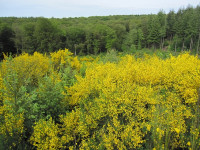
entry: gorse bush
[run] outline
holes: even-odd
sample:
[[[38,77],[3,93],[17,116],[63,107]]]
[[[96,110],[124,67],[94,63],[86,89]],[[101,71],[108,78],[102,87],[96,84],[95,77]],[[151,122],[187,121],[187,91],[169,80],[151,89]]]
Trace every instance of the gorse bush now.
[[[0,107],[1,117],[1,121],[0,125],[1,129],[1,136],[3,136],[2,145],[6,145],[2,149],[14,149],[22,147],[26,147],[29,149],[31,149],[25,145],[28,145],[29,139],[33,131],[33,124],[41,119],[47,119],[52,117],[55,121],[58,120],[59,115],[64,114],[66,111],[63,106],[62,102],[64,95],[62,94],[65,90],[62,81],[63,77],[59,71],[55,70],[54,64],[52,64],[53,60],[45,55],[35,52],[32,56],[25,53],[19,56],[14,58],[5,56],[5,58],[1,64],[0,87],[0,97],[1,103]],[[65,57],[64,59],[66,60],[69,58]],[[73,72],[73,67],[70,72]],[[73,79],[73,75],[71,78]]]
[[[196,150],[199,146],[199,126],[197,123],[199,106],[197,107],[199,84],[199,71],[200,67],[198,58],[188,54],[184,54],[177,57],[172,57],[163,61],[156,56],[152,57],[146,56],[145,58],[137,59],[129,55],[125,57],[117,64],[110,63],[102,64],[95,64],[87,68],[85,78],[77,77],[78,81],[74,86],[68,89],[71,105],[75,105],[79,110],[80,117],[79,122],[86,130],[76,135],[87,136],[87,139],[82,140],[81,148],[98,149],[135,149],[139,148],[152,149],[171,149],[189,146]]]
[[[200,145],[200,139],[199,135],[200,129],[199,123],[200,101],[200,62],[198,57],[190,55],[188,53],[177,56],[170,56],[164,59],[164,60],[155,55],[151,56],[147,55],[143,57],[139,58],[129,55],[120,58],[111,52],[102,62],[98,58],[82,57],[80,60],[66,49],[51,54],[49,57],[38,53],[31,55],[23,54],[14,58],[8,57],[2,62],[0,76],[0,115],[1,121],[0,126],[1,130],[0,135],[2,142],[3,148],[13,149],[25,147],[28,149],[32,148],[41,149],[155,149],[162,150],[171,149],[198,149]],[[116,56],[112,60],[112,56]]]
[[[55,124],[52,120],[52,118],[51,118],[47,121],[46,121],[42,119],[37,122],[34,127],[34,131],[30,139],[31,143],[39,149],[50,149],[55,150],[61,148],[62,148],[61,142],[59,136],[59,130],[58,125]]]

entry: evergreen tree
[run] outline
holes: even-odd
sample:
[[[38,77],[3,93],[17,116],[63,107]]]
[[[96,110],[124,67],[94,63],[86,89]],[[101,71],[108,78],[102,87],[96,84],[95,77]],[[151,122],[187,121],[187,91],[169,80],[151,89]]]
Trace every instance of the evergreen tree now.
[[[163,49],[165,37],[166,35],[166,16],[164,12],[162,11],[160,11],[157,15],[158,20],[159,22],[159,26],[157,27],[161,27],[159,29],[160,45],[160,49]]]
[[[149,47],[151,46],[155,49],[159,43],[160,32],[159,28],[160,30],[160,24],[158,18],[155,16],[154,16],[150,18],[148,24],[148,33],[147,40]]]
[[[175,16],[176,14],[175,13],[172,9],[168,14],[166,20],[167,20],[166,23],[167,23],[166,27],[166,31],[167,35],[170,39],[170,43],[171,41],[172,40],[174,35],[175,35],[175,19],[176,21]]]

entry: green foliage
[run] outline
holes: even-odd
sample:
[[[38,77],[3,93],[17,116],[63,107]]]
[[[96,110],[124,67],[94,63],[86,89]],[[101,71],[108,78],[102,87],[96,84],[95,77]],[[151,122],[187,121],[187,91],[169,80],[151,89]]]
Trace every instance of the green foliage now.
[[[0,59],[4,58],[3,57],[3,53],[2,55],[3,52],[8,54],[11,53],[16,53],[15,42],[14,44],[13,38],[15,37],[14,32],[11,27],[8,26],[8,24],[2,23],[0,21]]]
[[[42,149],[40,150],[47,149],[55,150],[63,148],[59,136],[60,131],[59,130],[58,125],[56,125],[52,119],[51,117],[48,121],[44,120],[45,119],[40,119],[36,124],[35,122],[34,131],[30,139],[30,142],[38,149]]]
[[[115,49],[119,51],[129,52],[143,49],[144,48],[160,49],[165,50],[170,47],[171,51],[188,50],[195,52],[199,52],[200,39],[199,32],[200,34],[199,10],[199,6],[193,7],[189,6],[186,8],[179,9],[178,12],[171,11],[167,14],[160,10],[157,15],[140,15],[114,16],[79,18],[65,18],[61,19],[53,18],[48,19],[46,18],[17,18],[13,17],[5,18],[0,18],[1,30],[0,49],[6,52],[18,53],[23,52],[27,52],[31,54],[37,51],[44,53],[47,52],[51,52],[57,49],[69,48],[75,55],[96,54],[106,52],[110,49]]]
[[[148,35],[147,39],[148,39],[147,41],[150,46],[151,44],[154,50],[157,46],[159,42],[159,37],[160,35],[159,30],[160,26],[158,18],[156,16],[152,17],[149,21],[148,26]]]
[[[120,59],[118,55],[117,56],[117,51],[113,49],[112,49],[108,51],[105,56],[103,60],[104,63],[110,62],[113,63],[117,63]]]
[[[59,32],[58,28],[54,27],[54,26],[48,19],[44,18],[39,18],[36,25],[35,29],[34,36],[36,40],[37,47],[37,51],[42,52],[52,52],[53,50],[61,48],[59,44],[60,38],[58,34]]]
[[[0,137],[2,138],[2,142],[0,144],[4,149],[31,149],[32,147],[29,143],[29,139],[33,131],[32,127],[34,123],[42,119],[45,120],[51,118],[56,122],[60,122],[59,120],[59,116],[66,113],[66,111],[71,108],[67,104],[63,104],[63,100],[67,91],[66,92],[65,87],[74,85],[75,80],[75,74],[77,73],[76,69],[80,68],[78,59],[68,56],[68,67],[64,66],[58,71],[54,71],[54,64],[50,64],[51,60],[45,55],[37,53],[30,55],[24,53],[24,54],[14,58],[5,56],[5,58],[1,64],[0,73],[0,130]],[[59,62],[58,66],[62,66],[62,62]],[[56,54],[52,56],[57,56]]]
[[[22,52],[26,52],[31,54],[35,52],[34,51],[38,50],[37,49],[37,44],[36,40],[34,36],[35,28],[35,23],[30,22],[28,23],[23,25],[24,33],[23,41],[24,41],[21,45],[22,49],[21,50]]]
[[[145,49],[135,51],[133,55],[127,55],[124,53],[119,53],[113,49],[99,56],[75,57],[66,49],[55,52],[48,56],[38,53],[31,55],[25,53],[13,58],[5,56],[5,59],[1,62],[0,71],[0,148],[5,149],[165,149],[186,148],[197,149],[199,145],[199,83],[200,83],[199,70],[200,63],[197,57],[188,54],[181,54],[176,57],[171,55],[168,51],[159,50],[153,51]]]
[[[3,53],[20,54],[8,56],[4,55],[4,59],[0,64],[0,149],[155,149],[199,149],[199,99],[200,95],[199,88],[200,79],[199,74],[199,61],[197,57],[183,53],[188,50],[192,54],[199,53],[200,45],[200,5],[195,8],[190,6],[177,12],[171,11],[167,14],[160,10],[157,15],[125,16],[112,16],[102,17],[50,19],[44,18],[0,18],[0,57],[3,58]],[[70,48],[71,52],[67,49],[54,52],[55,50],[66,47]],[[76,58],[72,55],[83,55]],[[84,57],[85,53],[92,55]]]
[[[85,42],[86,38],[85,30],[84,30],[80,27],[75,27],[73,26],[66,29],[66,36],[67,38],[65,47],[69,48],[70,49],[75,51],[73,52],[74,54],[85,53],[84,47],[85,49],[85,45],[84,40]]]
[[[62,101],[63,97],[62,93],[63,89],[60,83],[54,83],[51,78],[47,77],[44,77],[42,81],[40,82],[38,87],[36,90],[37,97],[36,98],[33,102],[33,109],[32,111],[34,116],[33,117],[37,120],[41,119],[41,118],[45,119],[49,119],[51,116],[55,121],[58,117],[58,116],[64,112],[64,110],[62,107]]]

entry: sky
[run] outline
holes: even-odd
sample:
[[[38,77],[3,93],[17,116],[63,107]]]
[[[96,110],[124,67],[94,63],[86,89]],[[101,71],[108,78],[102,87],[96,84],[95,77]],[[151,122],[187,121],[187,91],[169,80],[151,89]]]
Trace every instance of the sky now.
[[[0,17],[8,17],[12,16],[17,17],[45,17],[50,18],[52,17],[57,18],[80,17],[98,16],[121,15],[131,15],[152,14],[157,14],[162,9],[166,14],[171,10],[177,11],[180,8],[185,8],[189,5],[195,7],[200,4],[200,0],[0,0]]]

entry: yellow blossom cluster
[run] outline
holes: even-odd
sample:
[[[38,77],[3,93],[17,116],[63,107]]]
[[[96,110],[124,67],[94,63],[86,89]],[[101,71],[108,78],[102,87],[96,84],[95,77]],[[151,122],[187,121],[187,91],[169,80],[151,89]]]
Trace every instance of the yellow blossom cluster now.
[[[0,74],[0,109],[3,102],[3,90],[2,92],[3,88],[3,79],[1,75],[1,71]],[[1,108],[0,110],[0,115],[1,113]]]
[[[95,59],[90,56],[91,57],[84,57],[80,58],[80,61],[83,62],[93,62]]]
[[[81,67],[81,65],[77,57],[70,57],[74,54],[68,51],[70,50],[66,49],[64,50],[60,50],[56,52],[51,53],[51,60],[55,70],[58,70],[62,68],[63,67],[67,67],[67,65],[68,65],[73,68],[77,69],[79,71]]]
[[[32,55],[28,55],[30,54],[25,53],[19,56],[12,59],[8,58],[4,59],[2,65],[2,76],[4,77],[9,75],[7,74],[14,74],[17,76],[18,80],[19,87],[30,82],[32,84],[37,84],[38,80],[46,74],[49,69],[50,66],[48,57],[41,54],[37,52],[36,52]]]
[[[1,128],[1,133],[5,135],[7,134],[12,137],[14,133],[15,134],[22,134],[23,132],[23,123],[24,121],[23,114],[15,115],[11,112],[14,111],[10,109],[13,109],[9,106],[4,106],[4,110],[5,124],[3,124],[3,126]]]
[[[144,145],[149,149],[153,148],[160,149],[163,147],[167,149],[181,147],[187,147],[187,142],[191,140],[186,136],[189,132],[193,141],[194,148],[199,146],[199,139],[198,134],[200,130],[196,122],[198,114],[199,106],[196,108],[198,97],[198,90],[200,86],[200,62],[197,57],[187,54],[183,54],[176,57],[172,56],[164,61],[156,56],[151,57],[149,56],[137,59],[130,55],[124,56],[119,63],[94,63],[88,66],[85,77],[77,76],[77,83],[70,88],[66,88],[69,96],[65,98],[67,102],[79,109],[80,116],[79,123],[85,125],[84,132],[78,132],[81,136],[86,137],[83,133],[87,133],[87,138],[83,140],[81,145],[83,149],[97,149],[101,148],[105,149],[127,149],[138,148]],[[187,130],[191,125],[196,130]],[[147,141],[145,137],[152,140]]]
[[[59,137],[60,132],[60,128],[59,130],[58,125],[56,125],[52,119],[51,117],[48,121],[42,120],[44,119],[39,120],[39,122],[35,123],[34,130],[34,131],[30,139],[31,143],[35,146],[36,146],[38,150],[43,150],[47,149],[56,150],[62,148],[63,148],[62,144]]]
[[[73,57],[71,53],[66,49],[64,50],[60,50],[57,52],[51,53],[51,56],[46,56],[48,55],[36,52],[32,55],[25,53],[15,57],[9,56],[4,55],[4,60],[0,64],[0,128],[0,136],[4,140],[0,141],[0,145],[4,144],[6,150],[7,148],[14,149],[20,149],[19,147],[24,144],[25,141],[20,141],[26,139],[26,143],[28,141],[26,134],[30,135],[32,133],[28,133],[32,127],[28,126],[27,128],[28,123],[35,121],[33,120],[27,120],[30,118],[36,118],[39,116],[34,116],[35,111],[38,111],[39,107],[36,105],[32,106],[31,104],[34,104],[34,100],[37,101],[36,97],[40,99],[41,95],[45,98],[46,95],[42,95],[43,90],[46,92],[43,88],[47,88],[45,81],[45,77],[51,78],[52,84],[58,86],[57,83],[61,82],[63,75],[59,73],[59,71],[55,70],[55,65],[62,66],[65,60],[69,64],[72,69],[79,71],[81,65],[77,57]],[[52,149],[58,149],[57,145],[60,140],[58,136],[57,138],[53,136],[59,133],[56,130],[58,127],[52,120],[46,123],[44,120],[39,122],[40,126],[38,125],[34,128],[42,126],[50,126],[50,129],[52,129],[53,135],[49,135],[52,133],[47,133],[49,137],[46,140],[46,146]],[[34,138],[35,135],[33,134],[31,141],[36,141],[33,145],[39,148],[44,149],[41,143],[36,145],[38,137]],[[61,96],[57,93],[54,94],[58,101]],[[58,59],[62,58],[61,61],[57,61],[57,55],[60,55]],[[55,87],[56,92],[63,92],[61,89],[57,90]],[[33,112],[30,111],[30,107],[34,107],[36,108],[31,108]],[[45,135],[48,130],[44,130]],[[38,130],[39,133],[42,130]],[[28,131],[25,130],[28,128]],[[56,97],[58,95],[60,97]],[[41,141],[44,139],[40,139]],[[51,109],[54,110],[54,108]],[[26,122],[23,121],[26,120]]]
[[[136,58],[130,54],[122,57],[116,61],[106,62],[99,57],[95,59],[88,57],[79,58],[74,56],[67,48],[50,54],[49,56],[35,52],[32,56],[25,53],[13,58],[7,57],[0,63],[0,116],[1,120],[0,125],[0,136],[10,140],[12,144],[11,149],[16,148],[23,138],[23,134],[31,135],[25,142],[29,141],[36,149],[126,149],[176,149],[180,148],[185,149],[198,149],[200,145],[200,118],[200,61],[197,56],[193,56],[187,53],[176,56],[171,56],[166,59],[162,59],[155,55],[153,56],[146,55],[141,58]],[[33,131],[33,133],[26,133],[24,124],[28,129]],[[25,106],[29,108],[34,107],[29,113]],[[41,110],[41,116],[34,115]],[[27,127],[31,121],[35,124]],[[19,106],[25,102],[23,109]],[[36,122],[29,120],[31,118],[35,118]],[[58,111],[58,114],[52,114]]]
[[[4,117],[4,120],[0,120],[2,121],[0,125],[0,135],[3,135],[5,138],[8,143],[8,140],[12,139],[10,147],[11,149],[13,148],[22,141],[22,136],[24,132],[24,120],[23,113],[17,114],[15,114],[13,109],[12,107],[8,105],[4,105],[2,108],[2,114],[0,114],[1,116],[3,113]]]

